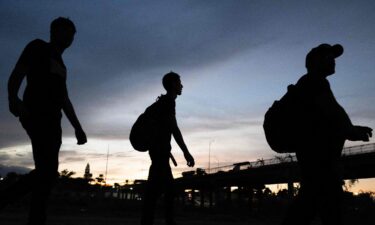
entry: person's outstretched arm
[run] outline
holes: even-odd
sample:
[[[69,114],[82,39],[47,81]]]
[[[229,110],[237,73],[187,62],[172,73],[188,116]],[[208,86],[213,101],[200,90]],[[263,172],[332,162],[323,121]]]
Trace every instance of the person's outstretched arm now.
[[[183,137],[179,128],[177,124],[177,122],[174,118],[174,120],[173,136],[176,142],[179,146],[183,152],[184,154],[184,156],[187,162],[187,165],[190,167],[194,167],[195,163],[193,156],[192,156],[188,150],[188,149],[183,139]]]
[[[350,131],[349,135],[348,140],[353,141],[361,141],[368,142],[370,137],[372,137],[372,128],[364,126],[362,126],[354,125]]]
[[[78,119],[74,110],[74,108],[69,98],[68,93],[66,87],[65,88],[64,101],[63,106],[63,110],[68,119],[75,130],[75,134],[77,139],[77,144],[80,145],[84,144],[87,142],[87,138],[85,132],[84,132]]]

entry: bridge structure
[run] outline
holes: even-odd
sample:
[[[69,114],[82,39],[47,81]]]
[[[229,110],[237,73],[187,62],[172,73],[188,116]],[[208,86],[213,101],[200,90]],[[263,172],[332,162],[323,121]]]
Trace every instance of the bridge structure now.
[[[266,185],[275,184],[288,184],[288,192],[291,197],[294,193],[293,184],[300,181],[299,171],[296,158],[294,154],[279,154],[271,159],[261,159],[251,162],[242,162],[220,167],[212,168],[209,171],[199,168],[195,171],[187,171],[182,173],[181,176],[175,179],[175,184],[178,191],[178,195],[183,199],[188,199],[191,203],[198,202],[203,206],[205,204],[211,206],[232,198],[234,194],[234,188],[236,191],[236,198],[245,198],[250,201],[256,193],[262,192]],[[354,179],[375,178],[375,143],[360,145],[344,148],[341,160],[343,179]],[[144,182],[133,184],[124,188],[133,196],[140,196],[144,187]]]
[[[189,188],[201,183],[213,183],[207,180],[214,180],[214,182],[226,183],[235,186],[238,184],[246,183],[251,184],[276,184],[292,182],[299,182],[299,178],[297,164],[297,160],[295,154],[279,154],[271,159],[258,159],[257,161],[249,162],[242,162],[210,169],[210,171],[199,169],[196,171],[191,171],[183,172],[181,177],[177,178],[176,182]],[[343,179],[358,179],[371,178],[375,177],[375,143],[360,145],[349,147],[343,149],[341,161],[342,163]]]

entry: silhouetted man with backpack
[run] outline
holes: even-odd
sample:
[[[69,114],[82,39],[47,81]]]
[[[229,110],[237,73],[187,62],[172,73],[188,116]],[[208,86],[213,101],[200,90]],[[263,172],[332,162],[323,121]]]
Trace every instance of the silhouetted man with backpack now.
[[[173,176],[169,162],[171,154],[171,137],[172,135],[184,154],[188,166],[193,167],[195,163],[193,158],[185,144],[176,120],[175,113],[175,100],[179,94],[181,95],[183,87],[181,83],[180,77],[177,73],[171,72],[164,75],[162,83],[167,92],[166,95],[161,95],[156,102],[146,109],[146,113],[152,117],[155,122],[155,130],[153,140],[149,149],[149,153],[152,163],[149,172],[148,180],[144,196],[141,223],[143,225],[152,225],[154,220],[154,213],[158,197],[162,194],[164,194],[165,204],[165,219],[167,225],[175,225],[173,208],[174,194]]]
[[[309,224],[318,213],[321,219],[323,225],[338,225],[342,224],[341,217],[342,186],[343,182],[340,173],[339,163],[343,147],[346,140],[357,141],[368,141],[372,134],[372,129],[368,127],[354,126],[344,109],[339,105],[334,96],[330,87],[327,77],[335,73],[335,58],[339,57],[343,52],[343,47],[339,45],[322,44],[317,47],[312,49],[306,56],[306,66],[308,73],[300,78],[296,85],[298,91],[303,102],[302,103],[304,123],[305,128],[300,131],[304,137],[299,138],[296,153],[301,177],[300,190],[290,208],[283,225],[302,225]]]
[[[63,110],[68,119],[74,128],[77,140],[77,144],[81,145],[87,142],[86,135],[81,126],[68,95],[66,84],[67,71],[62,58],[63,53],[73,42],[76,31],[75,26],[72,21],[66,18],[59,17],[51,23],[50,32],[50,43],[37,39],[31,42],[26,46],[19,59],[8,81],[9,106],[11,113],[18,118],[31,140],[33,157],[35,164],[35,169],[3,193],[1,197],[2,201],[1,207],[32,191],[31,205],[28,225],[44,225],[46,218],[45,213],[47,200],[51,190],[58,176],[58,156],[61,144],[61,119],[62,115],[61,110]],[[18,96],[19,87],[26,76],[27,82],[22,101]]]

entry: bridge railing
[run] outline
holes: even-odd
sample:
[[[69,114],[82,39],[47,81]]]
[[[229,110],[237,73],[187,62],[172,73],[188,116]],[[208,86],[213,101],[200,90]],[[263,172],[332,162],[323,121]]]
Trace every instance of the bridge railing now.
[[[220,172],[236,171],[245,169],[254,168],[271,165],[274,165],[283,163],[296,162],[297,160],[295,154],[280,154],[270,159],[264,159],[262,158],[255,161],[249,162],[244,162],[228,165],[217,167],[210,168],[210,170],[206,169],[203,169],[206,174],[212,174]],[[371,144],[366,144],[347,147],[344,148],[342,155],[344,156],[360,154],[375,152],[375,143],[369,143]],[[176,177],[181,177],[183,173],[178,173]]]
[[[342,155],[344,156],[349,155],[361,154],[366,153],[375,152],[375,143],[370,143],[372,144],[366,144],[353,146],[344,148],[343,151]]]
[[[236,164],[229,165],[218,167],[211,168],[208,172],[206,170],[207,174],[211,174],[216,173],[221,171],[222,172],[235,171],[252,168],[256,168],[264,166],[273,165],[284,163],[295,162],[297,157],[293,154],[286,154],[278,156],[274,158],[268,159],[264,159],[262,158],[255,161],[249,162],[236,163]]]

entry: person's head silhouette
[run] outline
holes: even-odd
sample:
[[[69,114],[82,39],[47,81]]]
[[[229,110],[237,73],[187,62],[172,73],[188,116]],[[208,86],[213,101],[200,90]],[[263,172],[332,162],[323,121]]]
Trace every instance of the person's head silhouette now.
[[[63,50],[69,47],[72,43],[74,39],[74,36],[76,32],[76,29],[74,23],[68,18],[60,17],[54,20],[53,20],[50,26],[50,38],[51,42]]]
[[[177,96],[177,95],[181,95],[183,86],[180,79],[180,75],[172,71],[166,74],[165,74],[162,80],[163,86],[167,92],[167,94]]]
[[[317,75],[321,76],[326,77],[335,73],[335,58],[340,57],[338,56],[342,55],[344,50],[342,46],[338,44],[331,46],[333,45],[326,44],[322,44],[314,48],[307,54],[306,59],[306,67],[309,73],[317,74]]]

